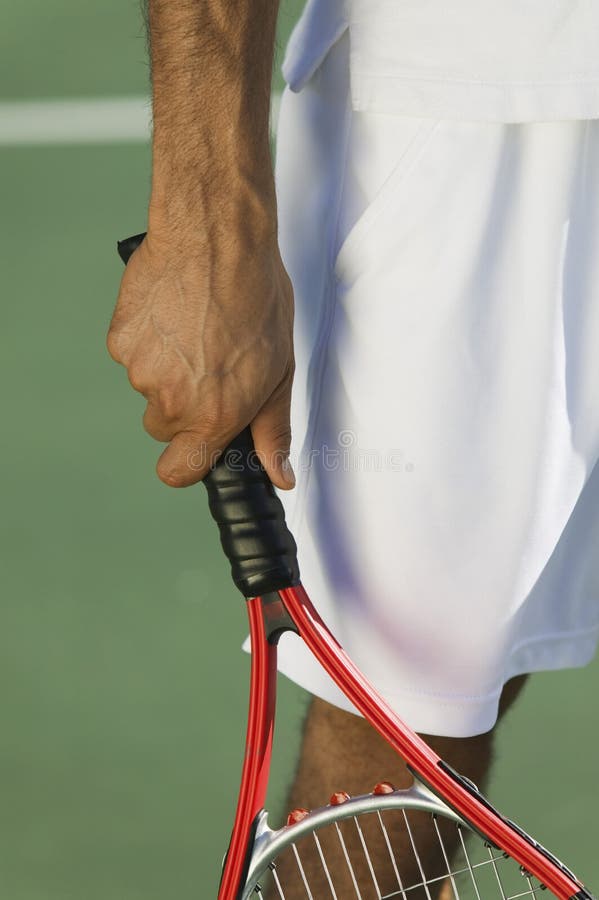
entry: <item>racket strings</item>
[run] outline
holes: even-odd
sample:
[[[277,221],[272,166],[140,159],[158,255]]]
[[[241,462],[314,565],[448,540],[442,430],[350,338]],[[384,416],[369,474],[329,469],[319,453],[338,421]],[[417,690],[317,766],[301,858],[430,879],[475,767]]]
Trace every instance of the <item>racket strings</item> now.
[[[431,823],[426,841],[422,844],[422,817],[414,823],[404,809],[393,813],[377,811],[337,822],[306,835],[283,852],[271,866],[271,880],[256,888],[256,895],[264,900],[402,900],[516,900],[538,897],[545,889],[511,859],[460,825],[449,820],[427,815]],[[432,854],[437,861],[435,871],[426,871]]]

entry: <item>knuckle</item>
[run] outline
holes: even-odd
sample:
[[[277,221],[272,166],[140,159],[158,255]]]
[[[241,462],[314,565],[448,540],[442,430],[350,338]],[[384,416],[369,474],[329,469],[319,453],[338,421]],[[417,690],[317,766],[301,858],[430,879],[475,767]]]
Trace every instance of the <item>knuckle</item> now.
[[[168,420],[173,420],[181,417],[185,408],[185,403],[182,391],[172,387],[164,387],[159,390],[157,400],[160,411],[163,417]]]
[[[286,450],[288,450],[291,444],[291,428],[289,422],[278,422],[273,424],[271,431],[271,439],[280,447]]]
[[[111,327],[107,333],[106,342],[106,346],[109,354],[115,362],[121,362],[122,360],[120,335],[114,327]]]
[[[151,437],[160,442],[168,442],[174,437],[175,431],[173,428],[158,420],[152,415],[150,413],[146,413],[143,418],[143,428]]]
[[[137,366],[133,365],[128,368],[127,372],[129,381],[134,390],[138,391],[140,393],[144,393],[148,388],[147,380],[141,368]]]

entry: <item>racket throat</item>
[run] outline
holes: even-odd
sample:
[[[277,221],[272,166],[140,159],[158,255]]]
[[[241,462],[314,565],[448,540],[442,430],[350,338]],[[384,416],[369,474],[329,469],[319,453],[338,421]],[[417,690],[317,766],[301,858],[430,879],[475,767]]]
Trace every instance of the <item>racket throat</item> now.
[[[264,636],[267,642],[271,645],[276,645],[282,634],[286,632],[292,632],[299,634],[298,629],[290,615],[279,592],[270,592],[256,599],[260,602],[262,614],[262,618],[264,625]]]

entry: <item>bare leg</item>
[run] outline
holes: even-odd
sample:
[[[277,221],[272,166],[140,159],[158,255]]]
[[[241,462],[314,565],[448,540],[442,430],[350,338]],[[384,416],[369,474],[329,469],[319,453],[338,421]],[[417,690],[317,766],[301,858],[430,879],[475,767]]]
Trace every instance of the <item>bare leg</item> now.
[[[288,800],[289,810],[297,807],[314,808],[324,805],[335,790],[342,790],[352,795],[370,792],[377,781],[389,780],[399,788],[408,787],[413,780],[405,765],[364,719],[350,714],[314,697],[307,714],[298,769]],[[424,735],[426,741],[444,760],[484,789],[492,760],[494,735],[493,731],[474,737],[461,739]],[[428,817],[424,826],[424,814],[411,816],[411,825],[426,873],[443,872],[442,860],[438,860],[438,844],[431,832]],[[335,872],[335,884],[339,898],[356,896],[339,847],[336,841],[327,851],[327,858],[333,857],[332,868]],[[310,883],[315,885],[314,896],[320,900],[332,896],[316,853],[304,853],[302,861],[309,876]],[[523,686],[527,676],[521,676],[506,683],[500,703],[500,718],[513,703]],[[399,859],[414,860],[404,826],[392,838]],[[396,883],[386,851],[379,840],[380,858],[374,859],[375,871],[382,872],[388,867],[389,891]],[[280,876],[287,885],[293,884],[296,873],[286,875],[285,867],[293,868],[293,863],[280,862]],[[296,893],[286,887],[284,896],[290,900],[307,897],[304,888],[299,884]],[[418,882],[416,862],[406,864],[414,870],[405,872],[406,884]],[[364,870],[357,873],[360,886],[371,883],[364,862]],[[451,891],[444,885],[438,900],[451,900]],[[410,897],[416,900],[423,896],[411,890]],[[380,887],[385,892],[385,874]],[[377,846],[373,845],[373,857],[377,856]],[[364,900],[370,896],[366,887]]]

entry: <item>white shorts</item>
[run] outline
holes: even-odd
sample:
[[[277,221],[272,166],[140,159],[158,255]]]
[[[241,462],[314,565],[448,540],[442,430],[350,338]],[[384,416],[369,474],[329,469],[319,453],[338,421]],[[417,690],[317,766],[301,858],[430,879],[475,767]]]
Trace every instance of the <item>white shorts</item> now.
[[[599,253],[599,120],[507,123],[406,117],[353,111],[349,100],[347,37],[340,38],[300,93],[285,92],[280,113],[276,167],[282,253],[295,287],[297,370],[292,407],[293,460],[298,488],[283,498],[298,545],[303,584],[337,637],[398,713],[420,732],[460,737],[484,732],[494,725],[503,682],[519,673],[585,665],[593,656],[599,632]],[[351,707],[291,634],[280,641],[280,670],[309,691],[347,709]]]

